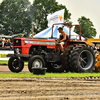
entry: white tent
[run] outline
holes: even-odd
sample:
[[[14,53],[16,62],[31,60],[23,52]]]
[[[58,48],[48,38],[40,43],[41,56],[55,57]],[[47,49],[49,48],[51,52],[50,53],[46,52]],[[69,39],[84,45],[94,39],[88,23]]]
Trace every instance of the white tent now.
[[[46,38],[50,39],[51,37],[52,31],[52,27],[51,27],[49,28],[48,28],[40,32],[35,35],[34,34],[34,38]],[[60,34],[57,29],[58,29],[59,26],[56,25],[53,29],[53,38],[59,38],[59,34]],[[79,39],[79,35],[71,30],[71,39]],[[68,36],[69,34],[69,28],[67,27],[63,27],[63,31],[67,33]],[[84,39],[82,36],[82,41]]]
[[[66,10],[63,9],[58,11],[57,11],[53,13],[53,14],[49,16],[48,21],[48,27],[50,27],[40,32],[35,35],[34,34],[34,38],[49,38],[50,39],[51,38],[52,30],[52,25],[56,23],[60,23],[64,23],[64,11]],[[59,24],[60,25],[55,25],[53,28],[53,38],[59,38],[59,34],[60,34],[57,29],[59,28],[57,27],[62,27],[62,24],[61,25]],[[78,34],[74,32],[71,30],[71,39],[79,39],[79,38]],[[63,29],[63,31],[67,33],[68,36],[69,34],[69,28],[66,26],[64,26]],[[83,36],[82,39],[84,39]],[[77,36],[78,36],[78,37],[77,38]]]

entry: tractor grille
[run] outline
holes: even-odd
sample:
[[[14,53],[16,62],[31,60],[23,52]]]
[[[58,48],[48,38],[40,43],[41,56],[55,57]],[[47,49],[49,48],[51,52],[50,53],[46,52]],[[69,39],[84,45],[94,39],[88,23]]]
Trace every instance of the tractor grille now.
[[[15,39],[14,42],[14,46],[21,46],[21,39]]]

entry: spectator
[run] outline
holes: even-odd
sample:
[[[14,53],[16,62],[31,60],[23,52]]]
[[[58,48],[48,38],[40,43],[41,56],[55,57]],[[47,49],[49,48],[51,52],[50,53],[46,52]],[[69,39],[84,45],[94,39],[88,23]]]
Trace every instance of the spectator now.
[[[3,39],[2,43],[2,47],[4,47],[5,41],[5,39]]]
[[[95,49],[96,47],[96,53],[97,55],[99,50],[100,52],[100,47],[97,43]]]
[[[88,38],[84,38],[86,39],[83,41],[87,42]]]
[[[0,39],[0,47],[2,47],[2,39]]]
[[[8,44],[9,46],[8,41],[8,40],[5,40],[4,47],[8,48]]]
[[[93,43],[90,45],[92,46],[95,51],[96,49],[95,44]]]
[[[10,40],[11,50],[13,48],[13,44],[12,39]]]
[[[9,38],[6,43],[6,47],[9,48],[11,48],[11,43]]]
[[[4,48],[5,46],[6,48],[7,40],[5,40],[4,44]]]
[[[96,49],[99,49],[100,48],[98,44],[96,44]]]
[[[8,49],[6,50],[8,50],[13,48],[13,44],[10,39],[6,40],[5,39],[4,37],[2,40],[3,41],[0,41],[2,45],[1,44],[1,49],[4,50]],[[1,40],[1,39],[0,38],[0,40]],[[3,47],[4,47],[4,48],[3,49]]]

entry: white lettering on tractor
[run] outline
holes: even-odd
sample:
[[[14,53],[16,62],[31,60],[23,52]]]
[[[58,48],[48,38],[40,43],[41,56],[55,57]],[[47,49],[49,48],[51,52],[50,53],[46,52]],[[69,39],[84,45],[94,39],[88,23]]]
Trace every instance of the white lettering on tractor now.
[[[49,45],[55,45],[55,42],[51,42],[39,41],[29,41],[25,40],[24,42],[27,44],[36,44]]]

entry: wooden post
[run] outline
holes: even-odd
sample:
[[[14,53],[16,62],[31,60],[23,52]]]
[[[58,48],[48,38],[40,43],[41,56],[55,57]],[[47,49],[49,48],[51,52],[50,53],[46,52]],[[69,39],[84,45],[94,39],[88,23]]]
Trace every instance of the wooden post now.
[[[33,38],[34,35],[34,28],[32,24],[32,40],[34,37]]]

